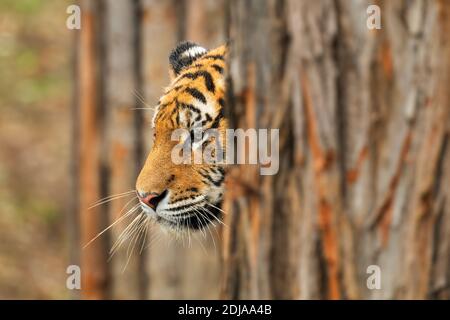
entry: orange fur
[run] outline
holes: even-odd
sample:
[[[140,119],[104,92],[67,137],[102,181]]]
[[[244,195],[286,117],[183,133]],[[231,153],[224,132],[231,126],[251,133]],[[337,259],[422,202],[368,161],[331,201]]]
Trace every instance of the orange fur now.
[[[180,119],[193,120],[194,116],[185,109],[180,108],[179,104],[192,105],[197,105],[201,104],[194,96],[188,93],[186,89],[193,88],[199,91],[207,100],[207,108],[212,111],[210,116],[213,118],[221,112],[222,107],[218,100],[225,100],[225,57],[227,49],[224,45],[208,52],[203,56],[194,61],[191,65],[182,70],[179,75],[173,78],[171,84],[166,88],[165,93],[160,99],[158,109],[154,119],[155,133],[154,145],[136,181],[136,190],[147,193],[153,192],[160,194],[166,190],[170,191],[169,203],[175,203],[188,197],[200,194],[207,196],[212,194],[212,190],[216,193],[218,192],[205,177],[205,173],[220,165],[200,164],[174,164],[171,159],[171,152],[177,142],[171,140],[172,130],[183,127],[181,123],[177,122],[177,117]],[[211,75],[215,89],[213,93],[208,89],[204,77],[200,76],[194,80],[184,75],[199,72],[206,72]],[[225,118],[220,118],[218,130],[224,138],[227,125]],[[223,59],[213,59],[212,56],[219,56]],[[213,198],[212,203],[217,201]]]

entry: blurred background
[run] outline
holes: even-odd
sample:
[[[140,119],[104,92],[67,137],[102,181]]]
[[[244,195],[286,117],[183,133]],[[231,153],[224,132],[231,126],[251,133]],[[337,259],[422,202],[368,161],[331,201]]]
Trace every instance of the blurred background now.
[[[2,0],[0,4],[0,299],[80,299],[448,299],[450,295],[450,90],[450,0],[369,1],[365,0],[216,0],[92,0],[72,1]],[[230,41],[227,112],[232,128],[280,128],[280,170],[276,176],[260,176],[257,166],[230,166],[223,209],[225,225],[197,234],[191,242],[176,240],[152,225],[145,238],[128,241],[110,258],[109,251],[127,223],[117,224],[85,248],[86,244],[130,207],[131,197],[118,198],[88,210],[98,199],[132,190],[136,177],[151,146],[151,111],[168,83],[168,55],[179,41],[189,39],[211,49]],[[67,289],[67,266],[81,266],[82,290]],[[380,8],[381,30],[367,28],[368,6],[375,4]],[[74,11],[66,11],[73,3],[81,8],[81,29],[70,30],[65,23]],[[368,289],[368,266],[379,266],[381,289]]]

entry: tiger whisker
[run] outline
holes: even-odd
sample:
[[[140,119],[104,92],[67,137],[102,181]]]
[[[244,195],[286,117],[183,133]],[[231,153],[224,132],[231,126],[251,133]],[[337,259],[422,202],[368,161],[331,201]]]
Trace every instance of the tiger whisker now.
[[[113,258],[112,257],[119,247],[121,247],[125,240],[129,238],[129,237],[132,233],[132,230],[135,226],[136,218],[134,218],[134,219],[120,234],[115,242],[113,246],[110,250],[111,257],[109,258]]]
[[[122,270],[122,274],[125,271],[131,259],[131,257],[133,253],[137,242],[140,237],[140,231],[142,227],[143,223],[144,220],[145,222],[146,216],[145,214],[142,210],[138,217],[140,218],[140,219],[136,228],[134,228],[132,239],[131,239],[127,249],[127,260],[125,265],[123,269]],[[131,250],[129,253],[130,245],[133,245],[131,246]]]
[[[217,248],[215,242],[214,237],[211,232],[209,223],[211,223],[211,220],[207,217],[202,213],[195,208],[194,209],[195,211],[199,213],[201,217],[203,217],[206,221],[205,220],[205,225],[213,241],[214,247],[216,252]]]
[[[129,254],[130,246],[133,241],[133,240],[138,233],[142,225],[142,222],[145,216],[144,215],[142,210],[138,215],[139,219],[140,218],[136,225],[133,229],[133,230],[130,235],[132,239],[131,240],[127,248],[127,253],[126,251],[127,257]]]
[[[202,206],[197,206],[195,207],[206,213],[210,215],[218,221],[218,222],[226,227],[228,227],[228,226],[209,210],[206,208]],[[210,205],[212,204],[207,204]]]
[[[126,240],[131,238],[131,240],[132,240],[135,230],[139,225],[140,217],[139,213],[134,220],[130,223],[130,227],[127,231],[120,235],[119,236],[120,241],[119,246],[120,247]]]
[[[133,108],[134,110],[139,109],[149,109],[154,111],[156,108],[157,107],[152,107],[146,103],[144,97],[141,95],[140,94],[137,90],[134,90],[134,94],[143,105],[147,107],[145,108]]]
[[[153,235],[152,235],[148,245],[146,246],[145,246],[144,250],[145,250],[151,246],[151,245],[155,243],[156,245],[155,241],[159,241],[162,237],[162,234],[161,233],[157,233],[153,232]]]
[[[123,194],[111,196],[98,201],[93,204],[89,207],[86,209],[89,210],[100,205],[107,203],[111,201],[126,197],[128,197],[133,193],[136,191],[131,191]]]
[[[204,207],[199,207],[200,211],[204,211],[215,218],[218,222],[221,222],[215,215],[206,208]],[[208,228],[212,238],[214,245],[215,249],[216,247],[214,242],[214,238],[210,230],[210,225],[208,225]],[[212,219],[208,218],[208,222],[210,223],[215,227],[215,225]],[[213,228],[217,236],[219,237],[219,235],[217,229],[215,228]],[[224,222],[223,224],[225,225]]]
[[[100,232],[92,239],[85,245],[83,246],[83,250],[84,249],[99,237],[105,232],[111,228],[119,222],[123,220],[123,219],[131,214],[138,208],[139,204],[137,204],[131,208],[128,212],[118,218],[112,223],[110,225]],[[135,199],[133,199],[128,202],[125,205],[121,212],[122,212],[125,207],[132,201]]]
[[[202,234],[204,239],[206,239],[206,232],[205,234],[204,229],[206,225],[203,224],[201,220],[199,220],[199,221],[201,225],[200,231]],[[195,207],[191,208],[196,212],[200,214],[201,216],[201,214]]]
[[[221,223],[226,227],[228,226],[220,220],[211,212],[207,209],[203,207],[200,209],[205,210],[211,215],[219,222]],[[215,223],[210,218],[210,222],[214,227],[213,229],[216,234],[219,239],[220,237],[219,232],[217,230]],[[213,242],[214,242],[214,237],[211,235]],[[216,247],[215,242],[214,244],[214,248]],[[209,233],[211,234],[211,232]],[[209,229],[209,226],[208,227]]]
[[[142,254],[144,246],[145,246],[145,244],[147,237],[149,226],[149,219],[147,216],[146,223],[145,221],[146,225],[144,233],[144,236],[142,241],[141,246],[139,253]]]
[[[203,251],[207,256],[208,254],[208,253],[201,240],[194,236],[195,239],[197,240],[201,247]]]
[[[156,107],[142,107],[140,108],[131,108],[131,110],[146,110],[155,111],[156,109]]]
[[[114,197],[128,194],[136,192],[134,190],[130,190],[125,192],[124,192],[110,195],[100,199],[96,200],[93,204],[96,204],[97,203],[108,199]]]
[[[142,220],[140,229],[138,229],[139,234],[138,241],[143,241],[141,240],[145,234],[145,232],[148,227],[148,215],[146,215],[143,211],[143,218]]]
[[[135,223],[139,220],[140,216],[138,214],[138,216],[134,218],[130,224],[124,229],[118,237],[118,238],[110,250],[110,256],[108,260],[110,260],[117,250],[129,236],[130,230],[132,230],[134,226],[135,228]]]
[[[207,204],[214,208],[220,211],[224,214],[227,214],[225,211],[211,203],[209,203]]]
[[[191,239],[190,232],[190,228],[191,224],[189,219],[188,222],[188,230],[187,228],[188,236],[188,247],[191,248]]]

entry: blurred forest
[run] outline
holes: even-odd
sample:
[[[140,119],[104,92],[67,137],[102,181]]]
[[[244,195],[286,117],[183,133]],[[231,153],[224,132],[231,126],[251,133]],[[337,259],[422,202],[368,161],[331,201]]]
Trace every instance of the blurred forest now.
[[[65,221],[70,179],[69,170],[70,140],[71,65],[70,50],[72,38],[65,27],[67,1],[11,0],[1,0],[0,5],[0,165],[0,299],[25,298],[61,298],[69,296],[65,284],[68,256],[67,227]]]
[[[450,293],[450,149],[448,145],[450,125],[450,1],[438,0],[381,1],[357,0],[129,0],[69,1],[7,0],[0,2],[0,111],[0,298],[175,299],[449,299]],[[230,41],[229,91],[226,112],[232,128],[280,128],[280,170],[275,176],[260,176],[257,166],[236,166],[229,168],[224,204],[226,226],[197,234],[193,243],[183,243],[162,232],[157,225],[151,227],[146,242],[139,243],[130,255],[128,243],[109,259],[109,250],[126,224],[117,224],[85,248],[86,244],[121,215],[121,210],[131,198],[120,198],[89,210],[91,205],[103,197],[132,190],[137,175],[151,147],[150,110],[145,107],[155,105],[168,82],[168,55],[179,41],[189,39],[210,49]],[[74,264],[82,266],[82,291],[66,289],[66,267]],[[67,6],[75,3],[81,6],[81,30],[66,29]],[[366,8],[373,3],[381,8],[381,30],[368,30]],[[367,289],[368,266],[379,265],[381,272],[381,290]]]

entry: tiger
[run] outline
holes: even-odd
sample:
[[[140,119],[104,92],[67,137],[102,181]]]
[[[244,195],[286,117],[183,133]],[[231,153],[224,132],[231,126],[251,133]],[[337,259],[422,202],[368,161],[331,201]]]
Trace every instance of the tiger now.
[[[188,129],[192,138],[195,130],[216,129],[222,139],[229,124],[224,116],[224,110],[226,91],[226,67],[227,45],[208,50],[190,40],[177,45],[169,55],[169,71],[171,82],[158,102],[153,115],[152,124],[154,130],[153,145],[136,180],[136,193],[142,210],[164,227],[179,232],[185,230],[201,230],[210,224],[221,222],[222,214],[221,206],[224,192],[225,165],[218,162],[198,163],[174,163],[171,158],[173,149],[179,142],[171,138],[175,129]],[[215,138],[207,137],[200,144],[214,143]]]

